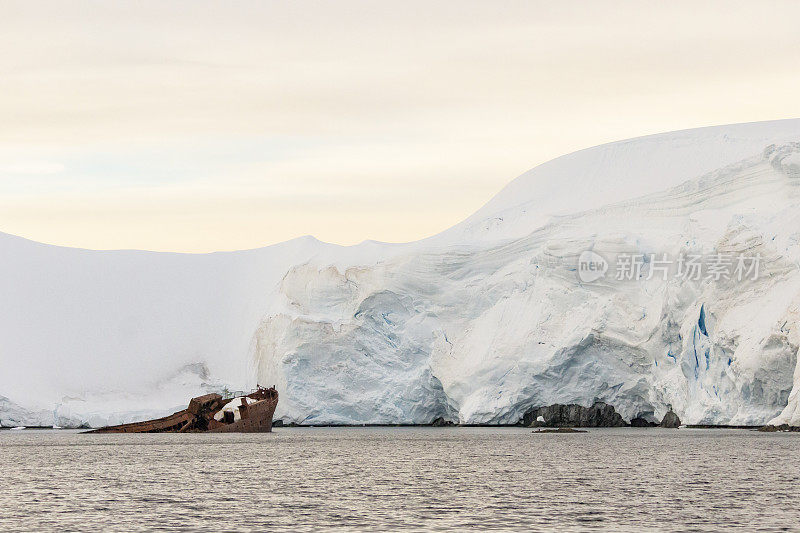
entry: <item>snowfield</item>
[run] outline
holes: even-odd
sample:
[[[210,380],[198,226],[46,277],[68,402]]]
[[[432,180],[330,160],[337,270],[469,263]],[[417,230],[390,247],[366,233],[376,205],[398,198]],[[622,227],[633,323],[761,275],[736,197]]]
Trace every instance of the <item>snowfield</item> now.
[[[282,396],[276,417],[299,423],[428,423],[439,417],[462,423],[517,423],[529,409],[556,403],[592,404],[598,399],[614,406],[627,421],[638,416],[659,421],[671,406],[685,423],[731,424],[800,423],[800,119],[689,130],[623,141],[576,152],[541,165],[513,181],[483,208],[460,224],[434,237],[408,244],[365,243],[342,248],[307,237],[258,250],[200,255],[66,249],[1,235],[0,296],[0,422],[4,425],[101,425],[159,416],[184,407],[191,395],[276,384]],[[660,271],[655,257],[703,257],[705,271],[699,279]],[[589,281],[579,273],[579,259],[589,252],[607,262],[605,275]],[[731,276],[713,276],[712,260],[732,257]],[[622,272],[620,258],[643,258],[632,280]],[[741,257],[758,258],[758,272],[733,272]]]

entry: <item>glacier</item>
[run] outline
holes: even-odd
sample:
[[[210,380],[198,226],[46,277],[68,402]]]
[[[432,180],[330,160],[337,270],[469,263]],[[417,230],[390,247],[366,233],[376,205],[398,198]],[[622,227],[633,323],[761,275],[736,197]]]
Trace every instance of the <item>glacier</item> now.
[[[565,155],[521,175],[466,221],[427,239],[402,245],[368,241],[347,248],[305,237],[257,250],[196,255],[125,251],[89,251],[51,246],[1,234],[0,295],[4,304],[0,318],[0,425],[42,420],[68,426],[117,423],[166,414],[201,392],[276,384],[282,396],[276,417],[300,424],[372,424],[429,423],[436,418],[467,424],[515,424],[531,409],[547,405],[609,403],[627,420],[637,417],[658,420],[671,408],[688,424],[800,424],[800,119],[685,130],[612,143]],[[737,279],[651,275],[657,264],[645,260],[639,279],[617,279],[614,258],[663,256],[758,256],[759,275]],[[588,252],[608,262],[606,274],[588,282],[578,274],[579,259]]]

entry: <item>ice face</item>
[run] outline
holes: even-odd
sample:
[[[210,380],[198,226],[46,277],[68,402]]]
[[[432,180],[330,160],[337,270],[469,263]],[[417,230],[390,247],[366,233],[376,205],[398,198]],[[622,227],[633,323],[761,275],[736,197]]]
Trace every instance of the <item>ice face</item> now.
[[[530,408],[558,403],[610,403],[628,420],[644,413],[660,419],[670,405],[685,423],[762,424],[772,419],[800,424],[797,363],[800,296],[800,182],[796,174],[800,120],[690,130],[605,145],[556,159],[518,178],[471,218],[435,237],[399,246],[370,242],[339,248],[308,237],[254,251],[200,255],[86,251],[49,246],[1,235],[0,292],[5,304],[0,311],[0,365],[0,392],[22,408],[98,425],[171,412],[202,392],[276,384],[281,394],[277,417],[303,423],[429,423],[435,418],[472,423],[516,423]],[[760,256],[759,275],[717,277],[707,270],[712,257]],[[659,257],[704,257],[702,277],[660,276]],[[581,276],[581,263],[591,257],[591,276]],[[619,257],[642,257],[641,263],[619,264]]]
[[[448,411],[454,420],[466,423],[514,423],[533,407],[565,402],[589,406],[599,399],[614,406],[628,420],[647,413],[661,419],[671,405],[685,423],[762,425],[783,411],[793,389],[798,347],[797,309],[800,302],[797,241],[793,236],[800,225],[800,188],[777,160],[800,153],[800,144],[764,146],[756,155],[655,194],[556,219],[521,238],[487,244],[453,245],[406,253],[369,267],[341,270],[313,261],[290,271],[281,284],[284,307],[265,319],[257,336],[256,362],[261,380],[283,381],[290,399],[280,408],[280,415],[294,421],[426,423]],[[643,258],[703,256],[701,277],[649,275],[656,265],[642,264],[641,279],[617,278],[613,263],[599,278],[588,280],[577,269],[586,249],[598,257],[639,256]],[[760,272],[737,272],[736,258],[759,258]],[[726,276],[712,262],[719,257],[732,258]],[[443,395],[425,386],[431,375],[439,381]]]

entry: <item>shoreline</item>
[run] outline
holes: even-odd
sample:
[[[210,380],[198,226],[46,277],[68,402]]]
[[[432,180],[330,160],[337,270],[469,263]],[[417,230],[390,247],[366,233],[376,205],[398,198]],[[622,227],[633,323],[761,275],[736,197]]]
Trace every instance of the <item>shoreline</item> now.
[[[732,430],[777,431],[800,432],[800,427],[790,426],[785,428],[781,426],[743,425],[725,425],[691,424],[682,425],[678,428],[664,428],[657,426],[598,426],[527,426],[520,424],[452,424],[439,425],[429,424],[293,424],[273,424],[273,428],[390,428],[394,427],[401,428],[508,428],[531,429],[559,429],[570,428],[593,429],[634,429],[638,430],[659,429],[723,429]],[[90,431],[95,428],[82,427],[78,428],[56,428],[48,426],[30,426],[18,427],[0,426],[0,431],[21,431],[26,430],[38,431],[51,430],[56,431],[60,430],[73,431]],[[764,429],[775,427],[774,430]]]

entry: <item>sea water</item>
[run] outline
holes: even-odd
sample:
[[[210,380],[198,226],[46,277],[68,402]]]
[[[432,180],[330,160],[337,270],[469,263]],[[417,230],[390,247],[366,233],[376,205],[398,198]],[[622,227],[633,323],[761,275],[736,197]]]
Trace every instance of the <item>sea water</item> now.
[[[610,530],[719,531],[733,528],[771,530],[800,529],[800,434],[769,433],[741,430],[592,429],[580,434],[535,434],[523,428],[276,428],[272,434],[183,434],[89,435],[71,431],[0,431],[0,531],[273,530],[399,530],[462,530],[466,528],[525,530]]]

